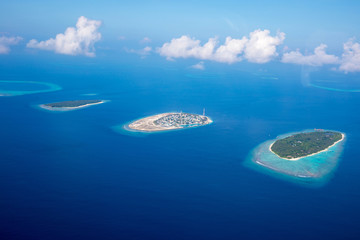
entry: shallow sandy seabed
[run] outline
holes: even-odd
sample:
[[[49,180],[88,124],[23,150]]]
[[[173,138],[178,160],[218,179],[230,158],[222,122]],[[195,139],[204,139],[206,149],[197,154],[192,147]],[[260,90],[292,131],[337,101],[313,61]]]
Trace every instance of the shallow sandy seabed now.
[[[61,87],[55,84],[51,83],[44,82],[26,81],[0,81],[0,83],[16,84],[19,83],[42,85],[48,87],[47,89],[37,90],[21,90],[23,91],[17,90],[8,90],[4,91],[0,89],[0,96],[5,97],[18,96],[22,95],[31,94],[41,93],[57,91],[62,89]]]

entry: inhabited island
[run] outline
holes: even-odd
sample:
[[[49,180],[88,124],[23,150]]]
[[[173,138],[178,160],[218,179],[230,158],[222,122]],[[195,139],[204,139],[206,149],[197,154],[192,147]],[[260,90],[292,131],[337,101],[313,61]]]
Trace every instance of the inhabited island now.
[[[188,128],[195,127],[203,126],[212,123],[212,120],[204,114],[202,115],[188,113],[176,112],[169,113],[164,113],[151,116],[140,119],[130,123],[124,126],[126,130],[142,132],[154,132],[172,130]]]
[[[264,172],[276,177],[302,183],[313,183],[321,185],[327,181],[336,167],[342,153],[345,134],[335,131],[317,129],[283,135],[274,140],[270,140],[263,143],[256,147],[250,154],[246,165],[262,172]]]
[[[106,102],[103,100],[75,100],[71,101],[67,101],[44,104],[41,104],[40,107],[47,110],[58,111],[64,111],[73,110],[86,107],[93,105],[100,104]]]

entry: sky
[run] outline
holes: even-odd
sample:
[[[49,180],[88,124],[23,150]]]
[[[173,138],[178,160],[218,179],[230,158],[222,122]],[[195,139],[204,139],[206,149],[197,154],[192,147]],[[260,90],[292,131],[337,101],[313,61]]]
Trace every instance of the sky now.
[[[360,19],[360,1],[321,0],[315,1],[266,1],[262,0],[244,1],[153,1],[117,1],[113,0],[103,1],[52,1],[32,0],[0,1],[0,60],[4,61],[7,56],[16,53],[18,58],[24,55],[35,54],[40,51],[46,51],[50,54],[68,55],[73,57],[84,56],[93,58],[100,54],[107,54],[109,49],[121,55],[136,54],[142,59],[150,55],[156,55],[170,61],[189,59],[196,60],[195,69],[205,70],[207,62],[215,62],[221,64],[240,64],[245,61],[255,64],[262,64],[275,61],[284,64],[306,65],[316,67],[324,67],[332,71],[355,74],[360,72],[360,30],[358,26]]]

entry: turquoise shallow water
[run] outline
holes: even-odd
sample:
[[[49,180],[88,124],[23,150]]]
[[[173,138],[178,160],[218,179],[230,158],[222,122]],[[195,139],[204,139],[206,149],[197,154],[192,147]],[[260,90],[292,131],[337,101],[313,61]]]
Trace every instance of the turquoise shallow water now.
[[[270,145],[277,139],[281,139],[300,132],[290,133],[278,136],[276,139],[269,140],[259,145],[252,151],[247,160],[247,166],[275,177],[308,186],[322,186],[328,182],[337,166],[341,156],[345,139],[342,141],[331,147],[326,151],[294,161],[291,161],[280,158],[269,150]],[[304,132],[309,132],[312,130],[305,130]]]
[[[129,123],[112,126],[111,129],[117,133],[124,135],[139,137],[144,137],[150,134],[155,133],[161,133],[165,131],[155,132],[153,132],[137,131],[129,128],[128,125],[132,122],[129,122]]]
[[[312,87],[324,90],[340,92],[356,93],[360,93],[360,83],[358,75],[350,74],[345,74],[337,72],[331,72],[326,75],[322,75],[318,72],[312,72],[305,69],[302,74],[302,83],[306,86]]]
[[[340,88],[328,87],[321,86],[314,84],[310,84],[310,86],[326,90],[332,91],[347,92],[360,92],[360,89],[344,89]]]
[[[4,80],[0,81],[0,96],[16,96],[30,94],[41,93],[57,91],[62,89],[61,87],[55,84],[51,83],[44,82],[26,81],[7,81]]]

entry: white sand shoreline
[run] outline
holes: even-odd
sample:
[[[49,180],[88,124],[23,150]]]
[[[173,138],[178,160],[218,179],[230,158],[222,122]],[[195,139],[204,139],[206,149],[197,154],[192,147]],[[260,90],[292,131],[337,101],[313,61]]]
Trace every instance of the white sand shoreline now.
[[[345,134],[343,133],[341,133],[342,137],[341,139],[335,142],[330,146],[325,149],[320,151],[306,156],[295,158],[288,159],[286,158],[281,157],[277,154],[271,150],[271,148],[273,145],[277,140],[276,140],[269,146],[269,150],[274,154],[280,158],[285,160],[292,161],[296,161],[303,158],[312,156],[318,154],[322,152],[328,151],[329,149],[345,139]]]

